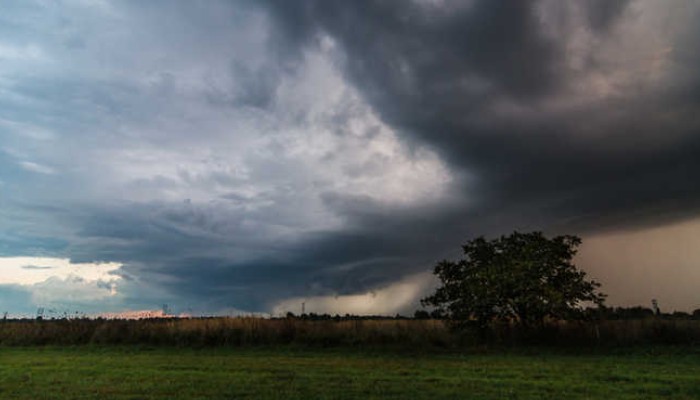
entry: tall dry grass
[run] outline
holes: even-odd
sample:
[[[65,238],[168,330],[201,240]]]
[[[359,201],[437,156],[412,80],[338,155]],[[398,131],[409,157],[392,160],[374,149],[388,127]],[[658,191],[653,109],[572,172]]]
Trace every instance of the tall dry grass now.
[[[485,342],[502,345],[531,344],[565,346],[614,346],[664,344],[700,344],[700,320],[669,320],[653,318],[634,320],[609,320],[585,322],[562,322],[552,323],[538,330],[526,330],[509,324],[496,324],[482,336],[470,331],[454,332],[443,320],[376,319],[308,320],[295,318],[277,319],[219,317],[215,318],[127,320],[16,320],[0,321],[0,345],[80,345],[89,344],[112,345],[227,346],[250,346],[292,344],[312,346],[380,346],[414,348],[464,347]]]
[[[446,346],[453,341],[453,335],[440,320],[396,320],[390,319],[368,320],[327,320],[317,321],[292,318],[286,319],[268,319],[248,317],[219,317],[215,318],[124,320],[17,320],[0,322],[0,345],[66,345],[89,344],[131,344],[193,346],[236,346],[294,344],[327,346],[346,345],[389,345],[393,344]]]

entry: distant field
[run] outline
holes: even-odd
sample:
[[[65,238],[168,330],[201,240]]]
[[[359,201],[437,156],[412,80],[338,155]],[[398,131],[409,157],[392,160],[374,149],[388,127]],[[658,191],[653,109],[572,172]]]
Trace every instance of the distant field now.
[[[619,354],[568,354],[560,352],[527,350],[484,354],[450,353],[441,354],[356,350],[350,348],[302,350],[285,347],[255,348],[151,348],[81,346],[77,347],[0,347],[0,398],[15,399],[344,399],[358,398],[435,399],[467,398],[472,399],[700,399],[700,349],[671,347],[642,350],[628,350]]]

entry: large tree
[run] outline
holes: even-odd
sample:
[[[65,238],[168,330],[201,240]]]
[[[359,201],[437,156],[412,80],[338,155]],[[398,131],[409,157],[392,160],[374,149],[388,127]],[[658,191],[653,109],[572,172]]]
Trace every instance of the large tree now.
[[[457,261],[441,261],[434,268],[434,272],[443,283],[433,295],[422,300],[423,304],[440,310],[458,325],[474,323],[483,328],[493,319],[513,320],[526,326],[541,325],[546,318],[565,319],[581,315],[582,305],[589,304],[603,305],[605,295],[597,291],[600,284],[586,278],[585,272],[578,270],[572,261],[581,242],[579,237],[567,235],[548,239],[541,232],[515,233],[492,240],[479,237],[468,242],[463,246],[464,258]]]

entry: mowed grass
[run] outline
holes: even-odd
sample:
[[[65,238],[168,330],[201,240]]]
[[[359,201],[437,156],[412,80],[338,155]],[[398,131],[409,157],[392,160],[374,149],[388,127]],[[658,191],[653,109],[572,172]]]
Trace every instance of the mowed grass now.
[[[48,347],[16,348],[0,348],[0,398],[17,399],[360,399],[371,398],[424,399],[621,399],[700,399],[700,351],[695,348],[669,348],[628,351],[617,354],[566,354],[562,352],[527,350],[480,353],[440,354],[357,350],[351,349],[235,348],[174,348],[98,347],[81,346],[69,348]]]

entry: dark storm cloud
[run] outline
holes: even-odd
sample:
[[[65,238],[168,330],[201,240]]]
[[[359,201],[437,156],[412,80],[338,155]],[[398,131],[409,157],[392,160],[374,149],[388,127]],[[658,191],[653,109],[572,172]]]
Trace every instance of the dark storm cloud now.
[[[41,164],[25,162],[42,147],[16,133],[0,161],[6,182],[20,200],[55,198],[72,188],[87,199],[53,211],[0,215],[17,223],[14,232],[0,231],[0,254],[36,253],[33,246],[68,257],[74,262],[113,261],[123,263],[119,293],[128,307],[147,307],[167,301],[210,311],[232,308],[266,312],[281,300],[297,297],[355,294],[371,291],[428,268],[439,258],[455,256],[460,244],[469,237],[532,229],[581,234],[652,225],[696,216],[700,210],[700,187],[694,174],[700,170],[700,105],[696,27],[680,29],[669,42],[647,54],[621,39],[620,26],[645,16],[629,1],[298,1],[272,1],[237,3],[173,3],[165,9],[155,3],[122,3],[107,13],[113,30],[128,22],[127,41],[100,29],[100,41],[86,35],[81,46],[68,46],[70,59],[90,50],[87,64],[107,58],[85,70],[96,75],[110,65],[116,72],[91,82],[83,70],[72,71],[80,78],[32,77],[13,81],[14,97],[0,97],[3,119],[21,120],[40,113],[32,122],[64,133],[60,141],[82,149],[69,158],[72,163],[87,155],[83,170],[56,161],[56,174],[80,170],[84,175],[53,186],[45,173],[29,185]],[[423,148],[437,152],[451,179],[420,202],[416,191],[391,193],[391,167],[415,165]],[[408,149],[406,159],[387,156],[386,139],[376,152],[369,152],[372,139],[386,137],[385,124]],[[346,82],[337,82],[314,55],[329,57]],[[344,93],[332,108],[313,112],[339,86]],[[41,224],[63,227],[61,241],[35,227]],[[86,181],[100,183],[94,194],[80,187]],[[380,185],[362,185],[373,177],[387,177]],[[77,33],[55,29],[73,43]],[[9,147],[28,142],[26,154]],[[657,78],[657,62],[669,62]],[[54,156],[49,138],[46,154]],[[381,120],[361,125],[375,115]]]
[[[280,20],[279,27],[302,45],[311,46],[319,36],[329,35],[343,47],[345,73],[383,117],[406,137],[434,147],[454,166],[467,169],[479,177],[478,190],[484,213],[496,213],[526,204],[535,212],[542,211],[548,218],[542,226],[566,220],[576,228],[604,229],[614,217],[618,229],[628,223],[656,223],[658,219],[684,217],[698,213],[697,207],[687,206],[700,203],[700,187],[691,183],[700,167],[700,139],[696,133],[700,126],[697,116],[698,102],[688,100],[686,87],[665,87],[662,91],[644,90],[624,95],[621,99],[584,104],[566,112],[549,112],[544,104],[566,94],[578,76],[564,62],[566,42],[545,35],[536,2],[476,1],[468,7],[447,2],[448,10],[417,3],[371,2],[307,2],[301,7],[292,7],[286,2],[272,2],[273,14]],[[603,35],[621,19],[630,2],[622,1],[580,2],[590,27]],[[522,115],[510,116],[492,111],[502,102],[526,109]]]
[[[700,188],[693,183],[700,166],[697,107],[682,96],[686,89],[674,89],[586,104],[565,112],[550,112],[541,103],[567,92],[576,75],[562,63],[564,44],[543,35],[533,2],[483,1],[442,14],[415,4],[384,2],[307,2],[300,4],[273,2],[270,6],[285,53],[317,45],[322,35],[331,36],[341,47],[344,72],[380,114],[403,138],[432,146],[458,171],[462,169],[478,177],[478,184],[461,186],[464,198],[478,198],[476,204],[455,204],[437,209],[408,210],[390,209],[365,198],[327,193],[324,198],[328,207],[352,222],[352,227],[340,232],[322,232],[289,245],[281,258],[264,257],[240,264],[215,259],[193,263],[218,266],[204,276],[193,272],[190,260],[180,263],[177,275],[185,277],[182,285],[195,294],[212,282],[229,282],[235,287],[217,286],[222,301],[244,302],[250,307],[297,295],[349,294],[370,290],[406,274],[424,270],[439,255],[449,254],[466,237],[481,234],[496,234],[515,229],[545,229],[580,233],[651,225],[697,215],[700,202]],[[588,23],[598,34],[605,35],[623,15],[628,2],[585,2]],[[532,116],[501,116],[492,112],[494,105],[507,101],[532,111]],[[659,116],[677,109],[682,104],[680,117],[670,121]],[[663,138],[671,129],[673,138]]]
[[[535,1],[477,1],[470,5],[447,3],[443,8],[416,3],[376,1],[350,2],[307,1],[300,3],[281,1],[266,5],[274,20],[271,42],[281,60],[298,60],[305,49],[317,47],[325,34],[340,45],[338,56],[345,74],[384,120],[406,139],[436,148],[459,176],[461,170],[477,177],[476,183],[458,185],[456,196],[467,200],[438,208],[400,210],[366,198],[328,192],[322,196],[327,207],[351,223],[346,229],[304,235],[291,242],[268,246],[263,253],[238,262],[230,253],[197,258],[211,249],[213,243],[200,235],[150,228],[149,232],[102,232],[110,236],[144,237],[149,239],[129,248],[137,260],[178,279],[166,285],[191,297],[207,296],[210,303],[258,310],[280,299],[300,295],[350,294],[370,290],[408,274],[424,270],[440,255],[448,254],[469,236],[500,233],[514,229],[543,229],[584,232],[657,223],[664,218],[683,218],[698,212],[700,187],[693,185],[694,171],[700,170],[700,138],[692,133],[700,127],[687,110],[685,123],[672,122],[676,139],[660,147],[658,134],[670,126],[654,117],[675,107],[676,93],[665,93],[663,98],[645,97],[590,103],[565,112],[548,111],[542,104],[567,92],[576,76],[565,64],[565,42],[545,35]],[[583,2],[582,10],[588,23],[600,36],[611,30],[624,12],[629,2]],[[259,99],[259,105],[267,104],[276,79],[262,71],[240,73],[250,85],[250,98]],[[525,109],[524,114],[499,114],[493,110],[504,102]],[[164,263],[162,254],[171,247],[189,250]],[[346,123],[340,114],[328,126],[341,133]],[[241,235],[232,248],[248,248]],[[190,228],[203,220],[195,218],[182,223]]]
[[[360,85],[368,96],[388,110],[398,113],[398,122],[405,120],[404,108],[412,108],[420,112],[417,116],[431,116],[463,110],[465,102],[475,101],[483,94],[469,92],[470,78],[487,79],[486,85],[496,85],[492,90],[513,95],[534,96],[543,94],[555,87],[559,77],[556,71],[559,54],[556,43],[544,38],[539,32],[533,9],[535,2],[478,1],[471,7],[454,6],[452,10],[432,10],[415,3],[374,1],[352,2],[338,2],[308,1],[301,4],[273,1],[270,8],[278,23],[278,28],[285,44],[305,45],[316,40],[319,33],[325,33],[340,41],[347,53],[346,68],[355,83]]]
[[[239,231],[231,226],[232,220],[221,215],[211,216],[194,205],[163,211],[161,207],[135,208],[116,210],[93,210],[79,235],[90,240],[84,245],[74,245],[70,250],[73,262],[87,262],[114,258],[124,263],[119,275],[133,281],[135,277],[147,285],[154,283],[165,288],[180,302],[184,299],[210,310],[236,308],[251,311],[266,311],[281,299],[301,295],[337,295],[369,291],[408,273],[424,270],[437,237],[430,230],[414,231],[417,222],[378,210],[373,219],[380,225],[374,230],[368,230],[364,224],[357,230],[313,232],[287,241],[270,241],[252,231]],[[229,234],[221,234],[215,225],[217,221],[225,225]],[[363,212],[372,214],[368,204],[364,204]],[[393,230],[411,228],[403,233]],[[131,302],[140,302],[137,295]]]
[[[605,0],[588,0],[582,2],[585,8],[588,22],[593,29],[597,31],[605,31],[612,26],[615,22],[627,8],[631,0],[615,0],[611,1]]]
[[[297,296],[342,295],[368,292],[409,274],[422,271],[434,261],[436,251],[452,251],[460,241],[456,239],[472,221],[455,222],[455,212],[447,216],[443,210],[389,209],[380,203],[364,198],[353,199],[328,193],[325,197],[328,205],[356,225],[345,229],[309,232],[287,240],[271,239],[255,228],[248,230],[236,223],[236,213],[195,203],[165,206],[154,204],[147,206],[131,205],[127,207],[87,209],[79,215],[65,215],[68,220],[81,219],[82,230],[76,234],[83,240],[72,245],[67,251],[73,263],[92,262],[102,260],[119,260],[125,266],[116,274],[127,281],[124,295],[127,304],[149,306],[148,288],[156,287],[167,291],[167,299],[153,299],[151,303],[167,301],[180,308],[185,300],[197,310],[220,310],[233,308],[251,311],[268,311],[280,300]]]
[[[46,266],[30,265],[26,265],[21,267],[22,269],[33,270],[44,270],[56,268],[52,266]]]

